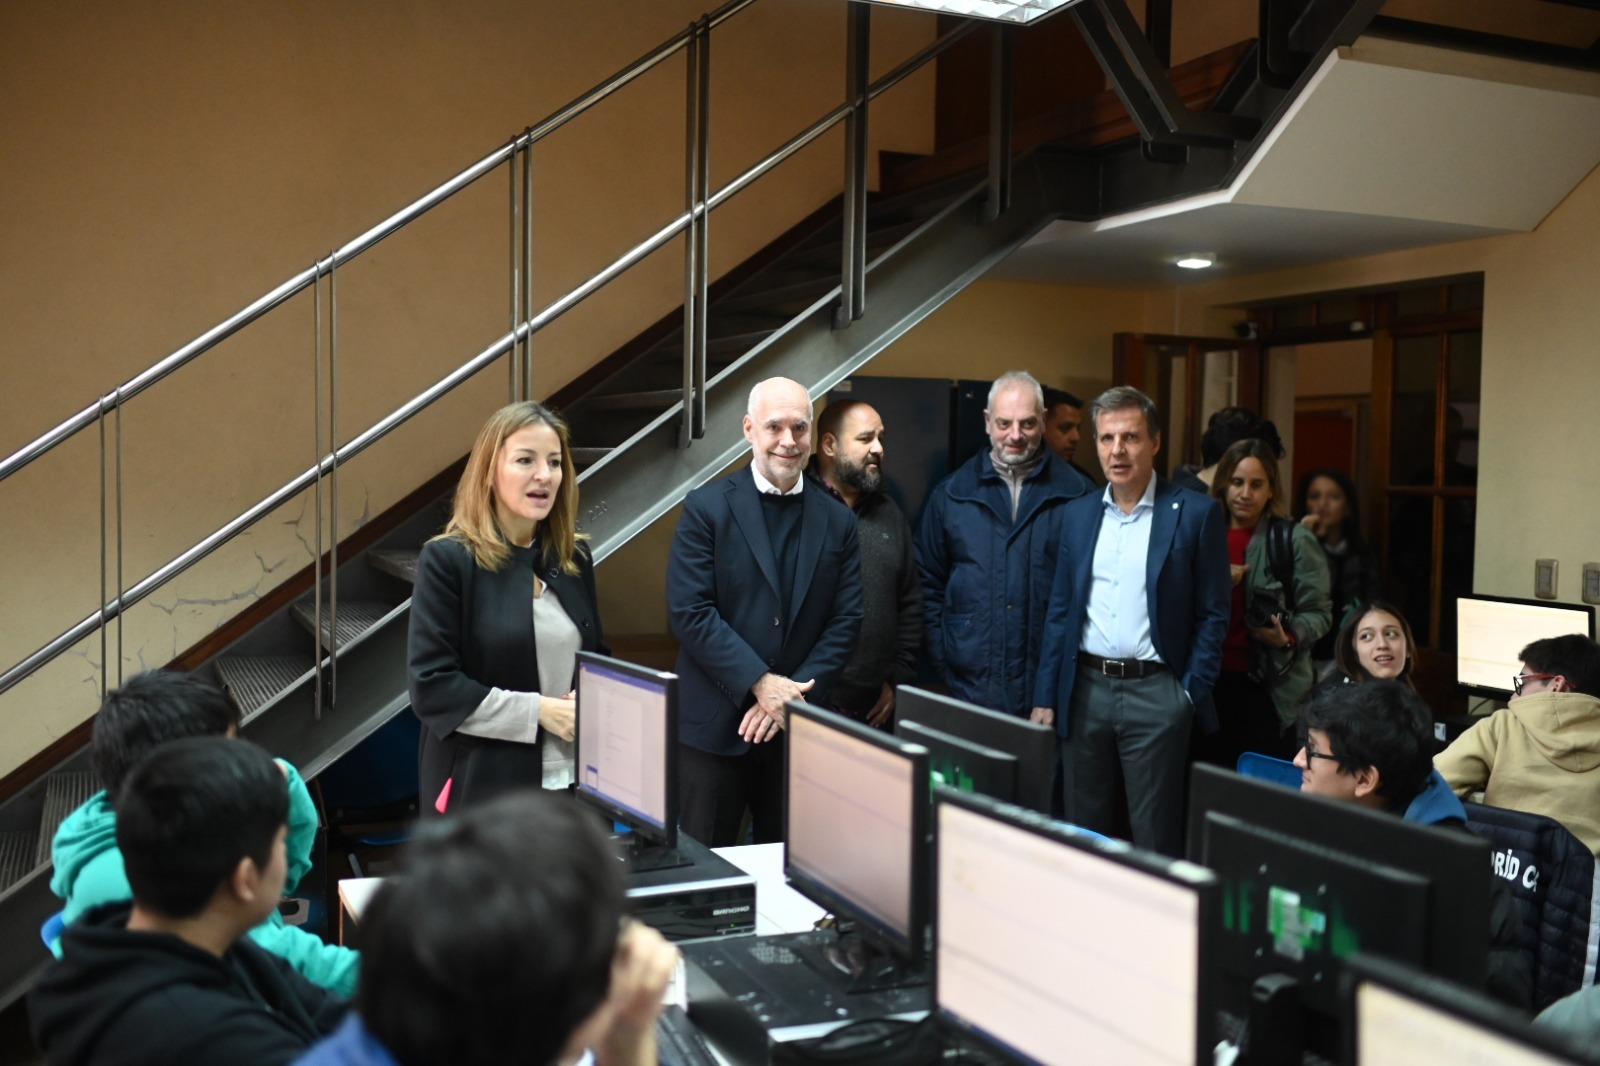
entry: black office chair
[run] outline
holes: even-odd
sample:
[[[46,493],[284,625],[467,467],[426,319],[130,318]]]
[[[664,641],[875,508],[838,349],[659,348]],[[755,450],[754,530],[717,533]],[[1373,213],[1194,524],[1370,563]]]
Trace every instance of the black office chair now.
[[[1594,920],[1594,907],[1600,903],[1594,854],[1560,822],[1545,816],[1468,801],[1465,805],[1468,829],[1488,841],[1495,849],[1495,872],[1506,881],[1518,906],[1524,929],[1525,946],[1534,976],[1533,1007],[1539,1011],[1561,997],[1595,983],[1597,946],[1600,942],[1600,924]]]
[[[316,783],[328,829],[328,853],[343,856],[349,867],[349,876],[365,877],[358,852],[364,849],[391,849],[405,842],[418,815],[420,722],[414,714],[403,710],[318,776]]]

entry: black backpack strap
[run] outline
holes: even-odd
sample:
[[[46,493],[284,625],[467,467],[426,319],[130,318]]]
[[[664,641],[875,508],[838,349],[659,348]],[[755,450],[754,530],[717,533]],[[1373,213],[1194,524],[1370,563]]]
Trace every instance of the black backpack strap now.
[[[1292,613],[1295,607],[1295,585],[1293,535],[1294,523],[1286,519],[1271,517],[1268,531],[1268,553],[1270,570],[1282,587],[1285,607]]]

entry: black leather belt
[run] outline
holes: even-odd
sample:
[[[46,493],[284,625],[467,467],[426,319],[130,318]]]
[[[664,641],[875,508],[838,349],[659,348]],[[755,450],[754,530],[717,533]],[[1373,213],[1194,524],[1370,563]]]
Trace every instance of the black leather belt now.
[[[1080,652],[1076,658],[1079,664],[1101,673],[1108,677],[1120,679],[1137,679],[1170,671],[1166,663],[1155,660],[1140,660],[1136,659],[1122,660],[1105,658],[1086,652]]]

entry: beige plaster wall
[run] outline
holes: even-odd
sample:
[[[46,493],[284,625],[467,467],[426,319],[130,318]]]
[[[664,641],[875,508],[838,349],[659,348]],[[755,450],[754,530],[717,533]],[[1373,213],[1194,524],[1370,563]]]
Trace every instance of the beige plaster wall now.
[[[167,0],[108,6],[87,0],[12,0],[0,7],[0,332],[0,454],[4,456],[523,130],[687,24],[709,5],[681,0],[610,0],[600,18],[592,6],[506,0],[360,0],[330,5],[291,0],[219,5]],[[312,465],[314,314],[308,293],[127,405],[123,415],[124,584],[131,583]],[[339,272],[338,426],[345,440],[504,334],[508,323],[507,180],[503,169]],[[535,302],[549,303],[682,210],[683,58],[675,57],[535,148]],[[96,609],[99,596],[99,436],[93,429],[0,486],[0,670]],[[713,45],[712,174],[720,186],[843,98],[844,0],[763,0],[719,29]],[[124,670],[163,664],[310,560],[314,532],[309,499],[299,499],[128,615],[121,657]],[[344,536],[458,457],[484,414],[506,398],[505,370],[495,367],[343,470],[337,531]],[[558,387],[681,302],[681,245],[673,245],[535,338],[535,394]],[[715,276],[839,193],[842,136],[833,133],[716,213],[710,231]],[[0,776],[91,713],[99,687],[99,638],[0,698]],[[931,69],[874,104],[873,149],[932,149]],[[881,73],[932,39],[933,17],[885,10],[874,17],[874,71]]]

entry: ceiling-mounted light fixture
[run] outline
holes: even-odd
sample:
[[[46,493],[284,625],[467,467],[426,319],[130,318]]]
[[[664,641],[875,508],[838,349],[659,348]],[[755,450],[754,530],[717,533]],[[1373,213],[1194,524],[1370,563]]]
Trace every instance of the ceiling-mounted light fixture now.
[[[1210,268],[1215,264],[1215,258],[1212,254],[1194,253],[1177,259],[1175,265],[1181,268],[1193,270],[1198,270]]]
[[[1029,23],[1072,5],[1079,0],[863,0],[880,5],[924,10],[947,14],[1021,24]]]

